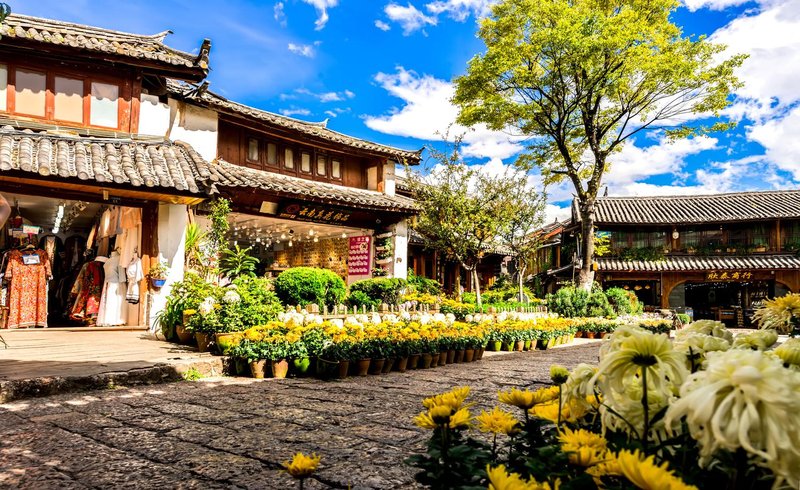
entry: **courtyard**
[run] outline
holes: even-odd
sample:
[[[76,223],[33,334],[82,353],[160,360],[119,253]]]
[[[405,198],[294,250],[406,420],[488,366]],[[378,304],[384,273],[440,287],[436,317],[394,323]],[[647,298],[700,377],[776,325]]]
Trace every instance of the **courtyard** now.
[[[402,462],[412,453],[423,450],[427,433],[415,427],[410,419],[420,411],[422,398],[458,386],[471,385],[477,413],[496,404],[496,392],[515,386],[539,386],[550,383],[549,366],[557,362],[571,368],[581,362],[596,364],[598,342],[541,351],[488,355],[479,363],[448,365],[440,368],[327,382],[306,378],[258,381],[244,378],[215,378],[134,388],[87,392],[17,401],[0,406],[0,488],[293,488],[294,484],[279,465],[297,451],[318,453],[322,458],[321,467],[305,488],[417,488],[413,478],[414,470]]]

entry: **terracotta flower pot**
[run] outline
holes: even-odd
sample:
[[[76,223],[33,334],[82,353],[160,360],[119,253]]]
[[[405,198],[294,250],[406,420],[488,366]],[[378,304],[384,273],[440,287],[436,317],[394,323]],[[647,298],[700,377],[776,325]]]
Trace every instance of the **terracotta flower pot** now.
[[[539,340],[537,339],[535,339],[531,341],[531,350],[534,350],[538,348]]]
[[[537,349],[542,350],[546,350],[548,347],[548,340],[544,339],[541,339],[537,340]]]
[[[407,369],[407,367],[409,359],[408,357],[399,357],[395,365],[395,370],[399,372],[404,373]]]
[[[427,353],[425,353],[420,355],[419,363],[420,361],[419,367],[423,369],[427,369],[431,367],[432,361],[432,355]]]
[[[464,352],[464,362],[473,362],[475,354],[475,350],[473,349],[465,349]]]
[[[501,351],[502,347],[502,342],[500,341],[492,341],[488,343],[489,349],[489,350],[494,351]]]
[[[431,367],[436,367],[439,365],[440,357],[440,353],[437,352],[430,355],[432,356]]]
[[[453,349],[449,349],[443,353],[446,357],[446,364],[450,364],[454,363],[456,351]]]
[[[261,379],[265,378],[266,360],[259,360],[257,361],[250,361],[249,365],[252,378]]]
[[[595,332],[588,331],[586,332],[585,333],[585,337],[590,339],[594,339],[595,337]]]
[[[515,344],[515,350],[519,352],[523,351],[524,347],[524,341],[522,340],[517,340]]]
[[[195,338],[197,342],[198,352],[207,352],[209,349],[211,341],[210,335],[205,333],[199,332],[195,332]]]
[[[372,359],[369,370],[369,374],[374,375],[381,374],[385,361],[385,359]]]
[[[547,348],[553,348],[556,344],[556,339],[554,338],[550,338],[552,339],[549,339],[547,344]]]
[[[338,379],[343,379],[347,377],[350,363],[349,360],[342,360],[344,361],[339,361],[337,375]]]
[[[295,373],[300,374],[306,374],[309,368],[311,363],[308,357],[303,358],[295,359],[291,362]]]
[[[183,344],[189,344],[194,337],[193,333],[187,330],[184,324],[176,325],[176,334],[180,343]]]
[[[288,372],[289,367],[289,363],[285,359],[277,361],[271,361],[271,366],[272,374],[274,378],[281,379],[285,378]]]
[[[368,374],[370,365],[372,360],[368,358],[366,359],[361,359],[357,361],[356,372],[358,376],[365,376]]]
[[[583,335],[583,331],[579,330],[575,333],[575,337],[577,338],[581,338]]]
[[[475,360],[481,360],[484,354],[486,348],[482,347],[480,349],[476,350],[476,356]]]
[[[421,355],[419,354],[413,354],[409,356],[408,360],[407,369],[413,370],[414,369],[418,369],[419,364]]]
[[[465,351],[464,349],[460,349],[456,351],[455,358],[455,363],[461,363],[464,361]]]
[[[442,351],[439,353],[439,357],[438,366],[443,366],[447,364],[448,362],[448,352],[450,351]]]
[[[609,333],[607,332],[602,332],[601,334],[601,338],[603,339],[607,337],[608,334],[609,336]]]
[[[382,374],[387,374],[391,371],[393,367],[395,362],[395,358],[389,358],[385,360],[382,370],[381,369]]]

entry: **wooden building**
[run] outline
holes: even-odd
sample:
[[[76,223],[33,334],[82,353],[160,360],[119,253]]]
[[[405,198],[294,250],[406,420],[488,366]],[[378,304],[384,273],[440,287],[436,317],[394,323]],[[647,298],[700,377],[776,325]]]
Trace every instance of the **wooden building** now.
[[[619,286],[634,291],[644,303],[656,307],[692,310],[695,318],[719,319],[734,325],[747,324],[752,313],[765,299],[800,290],[800,190],[789,190],[689,196],[637,197],[602,197],[597,200],[596,230],[610,239],[610,255],[595,258],[598,281],[605,287]],[[577,213],[572,213],[577,223]]]

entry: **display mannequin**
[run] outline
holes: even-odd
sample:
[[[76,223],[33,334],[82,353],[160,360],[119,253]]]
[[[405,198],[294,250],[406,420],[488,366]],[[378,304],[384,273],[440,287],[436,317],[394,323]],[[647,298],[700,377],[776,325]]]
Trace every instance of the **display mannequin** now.
[[[118,251],[114,250],[103,266],[104,272],[104,281],[97,321],[97,326],[114,326],[123,325],[127,322],[125,316],[126,274],[125,269],[120,266],[120,256]]]

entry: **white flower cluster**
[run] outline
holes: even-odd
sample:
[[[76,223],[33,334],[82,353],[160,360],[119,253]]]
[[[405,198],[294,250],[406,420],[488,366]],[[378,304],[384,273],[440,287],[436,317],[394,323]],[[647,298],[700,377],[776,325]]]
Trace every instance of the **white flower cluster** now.
[[[216,300],[212,297],[206,297],[198,306],[197,311],[202,315],[207,315],[211,313],[214,309],[215,303],[216,305]]]

